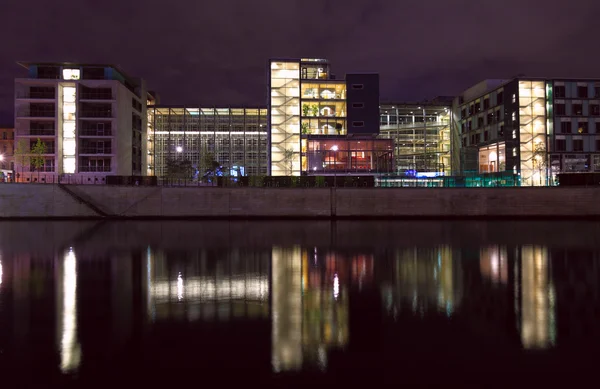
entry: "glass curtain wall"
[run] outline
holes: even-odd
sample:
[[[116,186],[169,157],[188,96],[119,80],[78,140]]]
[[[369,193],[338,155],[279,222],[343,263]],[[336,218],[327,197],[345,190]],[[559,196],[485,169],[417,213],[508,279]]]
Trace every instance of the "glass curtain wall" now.
[[[382,105],[380,111],[380,133],[382,137],[394,139],[396,171],[401,174],[412,172],[436,172],[445,175],[449,175],[451,170],[451,144],[450,121],[450,108],[445,106],[391,105]]]
[[[271,152],[270,171],[272,176],[299,176],[301,168],[300,131],[300,62],[271,62],[270,71],[270,144]]]
[[[154,123],[152,137],[154,144],[155,175],[163,178],[168,175],[167,166],[170,161],[189,161],[195,170],[194,178],[198,179],[200,173],[210,169],[213,161],[218,162],[226,176],[267,175],[267,110],[255,108],[181,108],[155,107],[153,111]]]
[[[371,140],[351,140],[339,139],[317,140],[309,139],[307,155],[308,169],[310,173],[389,173],[393,172],[393,142],[387,139]]]
[[[547,174],[546,170],[547,152],[546,132],[545,83],[542,81],[519,81],[519,120],[520,164],[521,186],[542,186],[547,185]]]

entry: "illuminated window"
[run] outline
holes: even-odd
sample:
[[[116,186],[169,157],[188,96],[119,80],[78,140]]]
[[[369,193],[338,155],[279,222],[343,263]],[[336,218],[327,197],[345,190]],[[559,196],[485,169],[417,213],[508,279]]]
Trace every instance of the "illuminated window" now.
[[[68,139],[70,140],[64,140],[63,143],[63,154],[66,156],[71,156],[75,155],[76,143],[77,142],[73,139]]]
[[[513,94],[512,97],[512,103],[516,103],[516,94]]]
[[[65,122],[63,124],[63,137],[66,138],[75,138],[75,132],[76,126],[74,121]]]
[[[63,79],[66,80],[79,80],[80,78],[80,69],[63,69]]]
[[[516,157],[517,155],[517,150],[518,149],[514,148],[512,150],[513,157]]]
[[[64,157],[63,162],[63,171],[68,174],[70,174],[75,173],[75,168],[76,164],[75,157]]]

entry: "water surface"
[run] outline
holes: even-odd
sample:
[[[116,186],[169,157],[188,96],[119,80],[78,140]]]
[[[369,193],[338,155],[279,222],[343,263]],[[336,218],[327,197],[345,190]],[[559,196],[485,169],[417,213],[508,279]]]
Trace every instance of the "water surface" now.
[[[5,387],[35,385],[39,387],[99,387],[133,385],[137,387],[196,386],[297,386],[366,385],[521,386],[567,383],[594,377],[600,337],[600,224],[592,222],[320,222],[177,222],[0,222],[0,367]]]

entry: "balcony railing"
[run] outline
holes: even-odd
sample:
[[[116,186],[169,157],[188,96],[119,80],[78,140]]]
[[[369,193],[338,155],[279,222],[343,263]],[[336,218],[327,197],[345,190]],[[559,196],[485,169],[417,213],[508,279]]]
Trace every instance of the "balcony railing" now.
[[[79,150],[79,154],[90,154],[94,155],[99,154],[111,154],[112,150],[111,147],[103,147],[105,148],[99,147],[83,147]]]
[[[44,151],[43,155],[47,155],[54,154],[55,152],[55,148],[53,147],[46,147],[45,152]],[[33,150],[30,150],[30,152],[29,157],[34,156],[35,152],[34,154]]]
[[[109,172],[111,171],[111,167],[109,166],[83,166],[83,165],[79,167],[79,171],[82,172]]]
[[[81,111],[80,116],[82,118],[108,118],[112,117],[112,112],[110,111],[89,111],[83,110],[85,111]]]
[[[55,110],[23,110],[18,112],[18,117],[55,117]]]
[[[17,93],[17,98],[26,99],[55,99],[55,96],[56,97],[54,92],[24,92],[20,93]]]
[[[80,130],[79,135],[82,136],[93,136],[97,137],[112,136],[112,130],[110,129],[99,130],[94,128],[95,129],[84,129]]]
[[[17,129],[17,134],[23,136],[55,136],[57,130],[53,129],[31,129],[25,128],[23,129]]]
[[[113,98],[112,93],[92,92],[82,92],[80,96],[80,100],[113,100]]]
[[[53,172],[55,171],[55,167],[53,166],[45,166],[37,168],[32,166],[27,169],[25,169],[25,171],[32,172]]]

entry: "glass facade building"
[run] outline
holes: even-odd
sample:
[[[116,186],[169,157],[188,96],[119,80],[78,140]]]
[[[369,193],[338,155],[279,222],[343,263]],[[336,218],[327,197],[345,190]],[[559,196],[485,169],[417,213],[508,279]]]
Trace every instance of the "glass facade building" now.
[[[161,106],[149,107],[148,134],[150,168],[155,176],[162,177],[167,176],[167,166],[170,161],[189,161],[197,174],[210,166],[204,166],[207,160],[214,160],[222,166],[222,170],[230,172],[233,176],[266,175],[268,170],[267,140],[267,110],[263,108],[180,108]]]
[[[558,173],[600,172],[600,82],[595,80],[541,79],[516,79],[508,80],[486,80],[472,87],[456,98],[453,107],[455,129],[464,156],[474,150],[479,154],[476,163],[462,164],[461,171],[490,172],[510,172],[518,176],[521,186],[540,186],[556,184]]]
[[[451,104],[437,103],[381,103],[380,108],[380,137],[393,139],[396,173],[400,175],[414,175],[428,173],[432,175],[450,175],[452,166],[451,154]]]
[[[379,91],[379,76],[375,74],[348,74],[345,79],[338,80],[331,72],[329,62],[324,59],[285,59],[270,61],[269,80],[270,174],[274,176],[293,176],[330,173],[367,174],[392,172],[393,166],[393,148],[388,140],[373,139],[379,134],[378,117]]]

